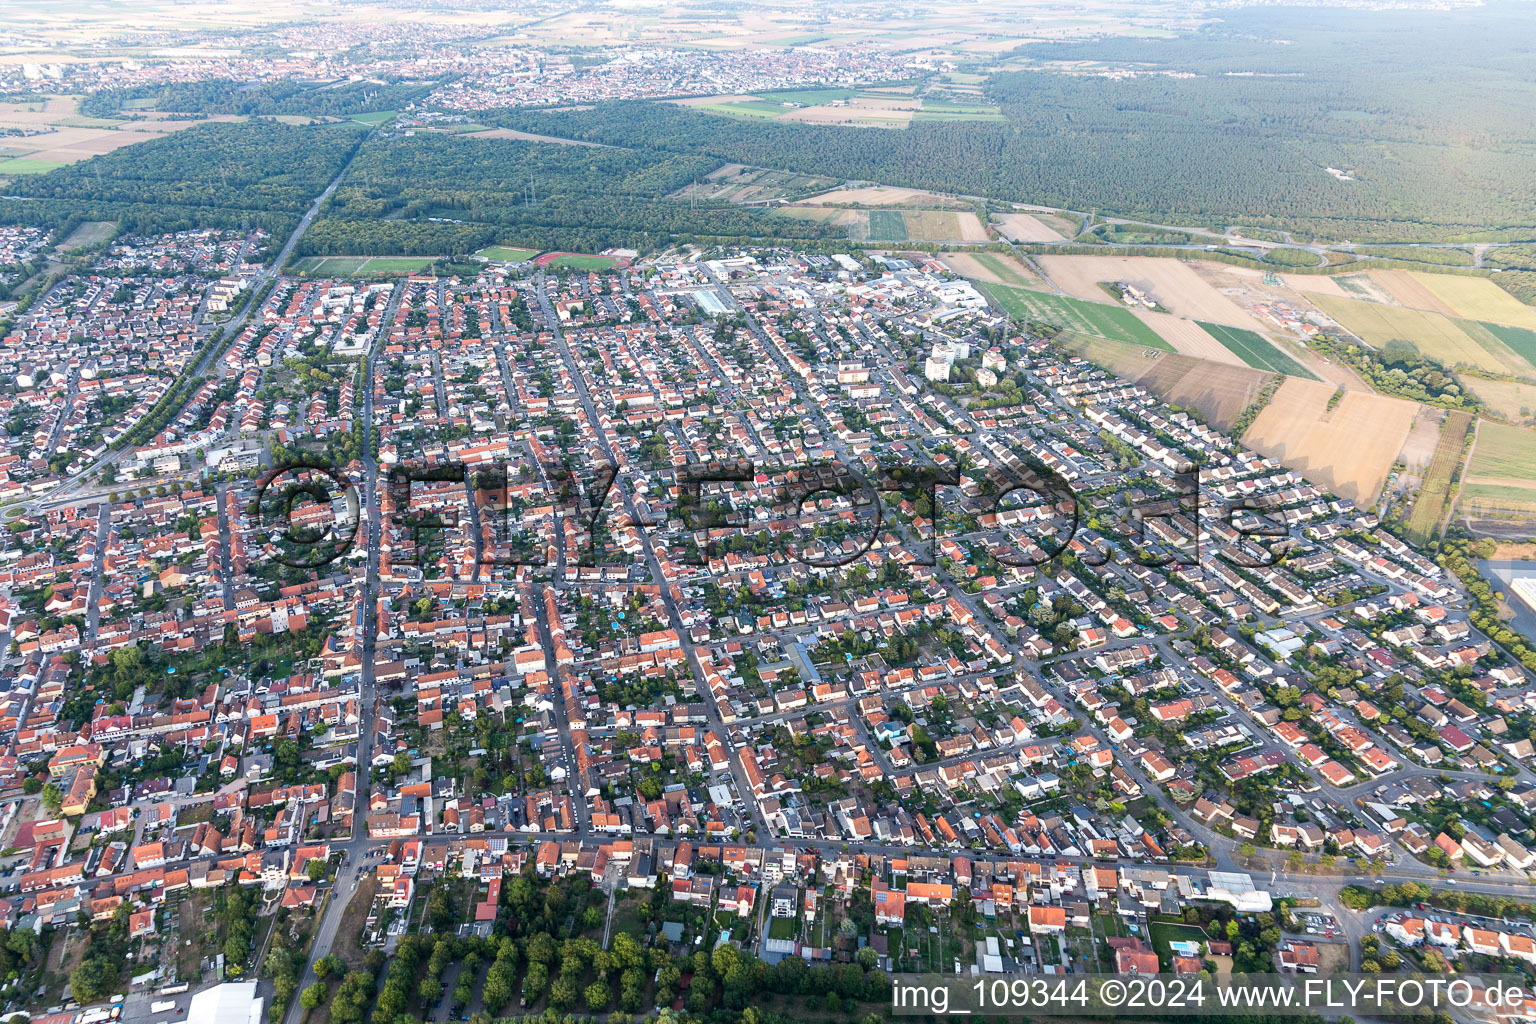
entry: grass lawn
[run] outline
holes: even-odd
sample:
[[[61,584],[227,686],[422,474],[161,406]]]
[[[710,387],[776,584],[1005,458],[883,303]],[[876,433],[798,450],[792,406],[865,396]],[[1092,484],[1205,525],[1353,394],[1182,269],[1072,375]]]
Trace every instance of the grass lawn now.
[[[1175,351],[1171,345],[1129,311],[1120,307],[1031,290],[978,282],[977,287],[1017,321],[1048,323],[1084,335],[1170,352]]]
[[[872,241],[904,241],[908,239],[907,227],[902,212],[892,210],[873,210],[868,213],[869,226],[868,239]]]
[[[1166,968],[1171,962],[1171,942],[1178,941],[1205,942],[1209,938],[1200,928],[1175,921],[1155,918],[1149,921],[1150,940],[1153,948],[1158,954]]]
[[[1200,327],[1230,351],[1237,355],[1249,366],[1317,381],[1316,376],[1299,364],[1275,345],[1257,333],[1249,330],[1200,321],[1196,321]]]
[[[106,241],[114,235],[117,229],[117,223],[110,221],[89,221],[80,223],[61,244],[61,248],[69,249],[96,244]]]
[[[366,124],[373,125],[378,125],[388,121],[396,115],[396,111],[382,111],[380,112],[362,113],[352,115],[350,119],[356,121]]]
[[[491,246],[477,252],[476,255],[491,261],[512,263],[526,261],[538,255],[539,250],[498,246]]]
[[[385,275],[417,272],[429,266],[433,261],[431,257],[380,257],[358,256],[335,256],[331,257],[307,257],[296,262],[294,271],[314,276],[326,276],[343,277]]]
[[[774,939],[793,940],[797,932],[797,920],[789,918],[775,917],[770,919],[769,932],[769,937]]]
[[[609,257],[568,253],[560,253],[548,261],[545,265],[551,268],[558,268],[601,271],[611,268],[619,261],[615,258]]]

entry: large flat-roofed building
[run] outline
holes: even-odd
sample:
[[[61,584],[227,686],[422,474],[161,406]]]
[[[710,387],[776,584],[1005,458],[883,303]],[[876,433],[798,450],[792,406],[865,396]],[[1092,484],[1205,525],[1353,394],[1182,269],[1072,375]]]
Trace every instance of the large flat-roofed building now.
[[[264,1009],[264,998],[257,995],[257,982],[224,983],[194,995],[190,1005],[187,1020],[203,1024],[262,1024],[265,1018]]]

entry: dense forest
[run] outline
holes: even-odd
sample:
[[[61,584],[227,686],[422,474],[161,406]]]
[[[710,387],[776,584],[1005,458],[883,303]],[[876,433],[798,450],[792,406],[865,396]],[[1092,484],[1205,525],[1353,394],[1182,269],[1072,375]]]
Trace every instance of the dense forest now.
[[[100,90],[84,98],[79,107],[80,114],[108,118],[127,108],[210,114],[342,116],[359,113],[395,110],[428,94],[435,83],[424,84],[365,82],[301,82],[288,79],[262,83],[245,83],[228,79],[154,84]]]
[[[276,234],[291,230],[303,212],[351,156],[366,131],[359,125],[296,127],[268,120],[203,124],[35,176],[17,177],[6,188],[14,198],[0,199],[0,222],[51,225],[73,219],[117,221],[126,233],[147,234],[198,227],[262,227]]]
[[[1536,155],[1536,86],[1527,75],[1529,55],[1506,4],[1476,11],[1395,13],[1390,21],[1373,12],[1266,9],[1229,11],[1215,29],[1174,40],[1117,38],[1086,43],[1026,45],[1014,59],[1022,69],[992,76],[985,89],[1007,117],[1004,122],[918,121],[905,130],[870,130],[730,118],[662,104],[615,102],[582,111],[506,111],[490,116],[496,123],[540,133],[622,145],[646,145],[752,164],[1192,224],[1253,224],[1334,239],[1436,238],[1536,234],[1536,178],[1528,172]],[[1056,74],[1049,61],[1100,61],[1137,68],[1136,78]],[[1354,180],[1339,181],[1328,169],[1338,168]]]
[[[704,156],[619,148],[604,148],[419,133],[373,138],[363,145],[344,181],[299,244],[300,255],[373,254],[430,255],[468,252],[492,242],[589,252],[620,245],[644,249],[679,240],[719,240],[769,237],[811,240],[845,235],[839,230],[724,203],[689,204],[666,198],[671,192],[708,174],[719,162]]]

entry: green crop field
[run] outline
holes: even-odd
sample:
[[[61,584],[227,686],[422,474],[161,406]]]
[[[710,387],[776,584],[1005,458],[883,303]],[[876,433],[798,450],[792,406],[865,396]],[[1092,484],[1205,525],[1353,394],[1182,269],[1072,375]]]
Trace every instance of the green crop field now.
[[[1313,380],[1318,378],[1264,337],[1250,330],[1200,321],[1196,321],[1200,327],[1241,359],[1249,366]]]
[[[1484,321],[1481,325],[1536,370],[1536,332],[1525,328],[1510,326]]]
[[[974,254],[975,261],[1009,284],[1024,287],[1036,287],[1039,283],[1038,279],[1033,279],[1020,272],[1015,265],[1011,265],[995,254],[982,252]]]
[[[492,261],[509,263],[526,261],[538,255],[539,250],[516,248],[500,246],[491,246],[478,251],[476,255]]]
[[[762,118],[771,118],[776,117],[790,109],[776,104],[771,104],[759,101],[742,101],[738,102],[709,104],[699,106],[694,109],[731,116]]]
[[[756,94],[763,100],[777,105],[786,102],[797,103],[807,106],[823,104],[836,100],[846,100],[862,94],[857,90],[851,89],[827,88],[813,89],[795,89],[760,93]],[[787,108],[780,107],[781,112]]]
[[[392,257],[336,256],[332,257],[309,257],[297,261],[294,268],[296,272],[319,277],[357,277],[411,273],[425,269],[433,262],[431,257]]]
[[[902,212],[890,210],[873,210],[868,213],[869,226],[868,239],[872,241],[904,241],[908,239],[906,224]]]
[[[1416,543],[1424,543],[1431,539],[1437,531],[1449,500],[1453,477],[1465,447],[1466,437],[1474,422],[1471,413],[1452,411],[1446,414],[1437,446],[1426,471],[1423,483],[1406,525],[1407,538]]]
[[[0,160],[0,175],[9,174],[41,174],[65,166],[67,162],[35,159],[20,157]]]
[[[1171,345],[1126,309],[1038,291],[991,284],[977,284],[981,290],[1015,319],[1025,322],[1049,323],[1076,333],[1168,352],[1176,351]]]
[[[1421,354],[1450,367],[1460,364],[1475,366],[1493,373],[1506,373],[1509,369],[1498,355],[1459,327],[1457,321],[1437,313],[1317,294],[1309,296],[1311,301],[1346,329],[1373,347],[1380,348],[1395,340],[1406,341]]]
[[[360,113],[351,115],[350,119],[356,121],[366,124],[373,125],[378,125],[387,122],[395,116],[396,111],[378,111],[380,112]]]

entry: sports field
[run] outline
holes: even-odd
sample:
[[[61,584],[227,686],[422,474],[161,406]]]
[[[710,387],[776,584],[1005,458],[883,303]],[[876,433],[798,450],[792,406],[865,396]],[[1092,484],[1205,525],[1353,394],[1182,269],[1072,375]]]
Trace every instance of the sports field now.
[[[1346,329],[1373,347],[1381,348],[1396,339],[1409,343],[1422,355],[1448,366],[1471,365],[1499,375],[1517,370],[1499,358],[1498,354],[1458,327],[1457,322],[1441,314],[1313,293],[1310,300]],[[1536,368],[1526,366],[1525,373],[1534,372]]]
[[[548,268],[601,271],[610,269],[620,262],[618,258],[574,253],[546,253],[534,261]]]
[[[1128,310],[1114,306],[1002,285],[979,284],[984,293],[1015,319],[1025,322],[1049,323],[1075,333],[1171,352],[1175,349],[1151,328],[1139,320]]]
[[[502,246],[491,246],[478,251],[475,255],[495,262],[505,262],[509,263],[526,261],[538,255],[539,250],[506,247]]]
[[[907,227],[902,212],[889,210],[870,210],[868,214],[868,239],[874,241],[904,241],[908,239]]]
[[[429,257],[380,257],[358,256],[335,256],[331,257],[310,257],[298,260],[294,271],[312,276],[349,277],[411,273],[425,269],[434,261]]]
[[[1317,377],[1268,340],[1255,332],[1240,328],[1200,321],[1199,326],[1242,360],[1247,366],[1317,381]]]
[[[1409,539],[1417,543],[1428,542],[1437,532],[1449,499],[1454,474],[1465,448],[1466,438],[1475,420],[1469,412],[1451,411],[1446,413],[1437,445],[1425,474],[1424,480],[1407,522],[1406,529]]]

